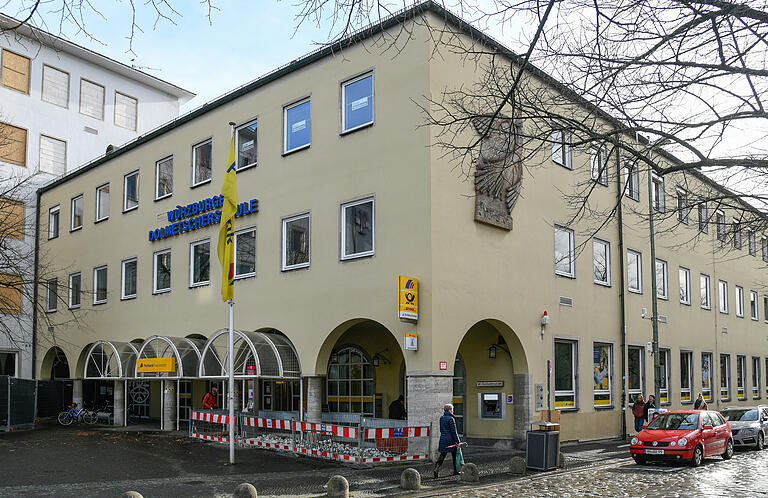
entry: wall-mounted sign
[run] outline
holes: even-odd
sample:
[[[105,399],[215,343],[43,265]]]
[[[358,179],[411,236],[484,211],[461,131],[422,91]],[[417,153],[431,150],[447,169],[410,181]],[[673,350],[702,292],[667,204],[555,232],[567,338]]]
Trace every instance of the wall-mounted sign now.
[[[445,361],[441,361],[439,364],[439,369],[442,370],[447,370],[447,362]]]
[[[418,280],[414,278],[405,276],[399,276],[398,318],[402,319],[413,320],[418,320]]]
[[[253,375],[257,374],[257,366],[255,365],[247,365],[246,370],[247,374],[249,374]]]
[[[418,333],[413,333],[408,332],[404,334],[404,349],[414,351],[418,350]]]
[[[507,404],[513,404],[513,394],[507,394],[506,397],[507,398],[506,401]]]
[[[174,357],[168,357],[164,358],[155,358],[137,359],[136,372],[175,372],[176,370]]]
[[[221,209],[224,199],[223,195],[218,195],[184,206],[178,206],[174,209],[167,212],[168,225],[148,231],[148,240],[151,242],[219,223],[221,219]],[[258,212],[259,201],[255,198],[238,204],[235,218]]]
[[[504,381],[477,381],[476,386],[477,387],[503,387],[504,383]]]

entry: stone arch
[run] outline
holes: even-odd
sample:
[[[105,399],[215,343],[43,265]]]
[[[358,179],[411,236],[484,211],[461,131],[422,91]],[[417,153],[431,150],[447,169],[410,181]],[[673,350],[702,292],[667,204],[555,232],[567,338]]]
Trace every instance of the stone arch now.
[[[85,370],[88,354],[90,350],[95,343],[91,342],[84,346],[79,353],[75,371],[75,378],[81,379],[85,377]]]
[[[62,349],[57,346],[50,347],[42,359],[40,370],[40,378],[48,379],[63,378],[70,378],[72,373],[69,364],[68,358]]]

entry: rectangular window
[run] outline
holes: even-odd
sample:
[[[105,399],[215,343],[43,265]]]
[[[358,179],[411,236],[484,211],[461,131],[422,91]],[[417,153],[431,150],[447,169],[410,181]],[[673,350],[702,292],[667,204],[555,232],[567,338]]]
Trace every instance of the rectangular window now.
[[[554,366],[555,386],[555,409],[567,409],[576,407],[576,343],[571,341],[566,341],[556,340],[554,344],[555,352]]]
[[[104,112],[105,90],[103,86],[81,78],[80,91],[80,113],[92,117],[96,119],[103,120],[104,116]]]
[[[671,355],[671,351],[668,349],[660,349],[659,363],[660,395],[660,400],[661,404],[670,404],[669,391],[669,387],[671,370],[669,368]]]
[[[641,253],[631,250],[627,250],[627,271],[628,275],[627,282],[629,292],[642,293],[642,264]]]
[[[752,393],[753,399],[760,399],[760,386],[761,374],[760,376],[761,361],[760,357],[756,357],[752,356]]]
[[[679,267],[679,299],[682,304],[691,305],[690,290],[690,270],[683,267]]]
[[[40,172],[56,175],[62,175],[66,172],[67,144],[65,141],[56,139],[45,135],[40,135],[39,168]]]
[[[83,195],[80,195],[71,199],[71,221],[70,230],[73,231],[82,228],[83,224],[83,210],[84,202]]]
[[[153,293],[157,294],[171,291],[171,249],[167,249],[161,251],[155,252],[153,258]]]
[[[668,299],[668,273],[667,262],[662,260],[657,259],[655,266],[655,277],[656,285],[657,297],[661,299]]]
[[[700,274],[700,288],[701,308],[709,310],[711,308],[710,285],[710,277],[704,274]]]
[[[610,285],[610,245],[607,241],[603,241],[598,239],[593,239],[593,256],[594,282],[603,285]]]
[[[137,123],[138,103],[137,99],[115,91],[114,122],[115,125],[129,130],[136,131],[137,127]]]
[[[19,276],[5,273],[0,273],[0,313],[17,315],[21,314],[22,308],[22,294],[21,296],[22,281]]]
[[[644,384],[645,374],[644,370],[645,357],[645,347],[628,346],[628,361],[627,366],[628,370],[627,381],[627,387],[630,400],[636,399],[637,395],[644,393]]]
[[[726,401],[730,400],[730,374],[731,370],[730,365],[730,354],[720,354],[720,399]]]
[[[81,300],[82,286],[81,273],[77,272],[69,275],[68,280],[68,307],[72,309],[81,307]]]
[[[192,177],[192,186],[196,186],[211,181],[212,175],[212,140],[208,140],[194,146],[192,150],[192,162],[193,166]]]
[[[681,351],[680,356],[680,363],[681,373],[680,382],[681,388],[680,392],[682,403],[688,403],[692,401],[691,392],[691,388],[693,376],[693,353],[690,351]]]
[[[688,193],[683,189],[679,188],[676,189],[677,199],[677,217],[678,221],[684,224],[688,225],[689,219],[690,209],[688,203]]]
[[[137,297],[137,258],[132,258],[127,260],[122,261],[121,278],[121,299],[131,299]]]
[[[756,256],[756,240],[754,231],[750,229],[747,230],[748,246],[748,250],[750,255],[754,257]]]
[[[283,152],[286,153],[304,148],[310,146],[311,130],[311,103],[309,98],[300,102],[284,107],[284,147]]]
[[[27,130],[5,123],[0,122],[0,136],[4,138],[0,143],[0,160],[9,163],[19,166],[26,167]]]
[[[57,307],[58,301],[57,292],[58,280],[55,278],[47,280],[46,285],[46,312],[53,312],[57,311]]]
[[[736,302],[735,300],[736,310],[736,316],[744,318],[744,293],[743,288],[739,286],[735,286],[735,294]]]
[[[551,156],[553,162],[568,169],[572,169],[571,133],[564,129],[554,129],[551,134],[551,139],[552,145]]]
[[[97,187],[96,192],[96,216],[95,220],[96,222],[104,220],[109,217],[109,196],[110,188],[109,183],[101,186]]]
[[[725,215],[723,211],[717,209],[716,213],[716,217],[717,239],[722,242],[725,242],[727,234],[726,228]]]
[[[766,357],[764,366],[765,378],[765,384],[766,396],[768,396],[768,357],[767,359]]]
[[[373,74],[369,73],[346,82],[342,84],[342,103],[343,101],[342,114],[343,132],[351,131],[373,123],[374,117]]]
[[[698,221],[699,231],[702,233],[708,233],[708,211],[706,202],[701,202],[698,206]]]
[[[750,292],[750,315],[751,319],[756,321],[759,319],[758,302],[758,293],[752,289]]]
[[[612,348],[610,344],[601,344],[595,343],[593,347],[593,375],[594,407],[609,407],[612,403],[611,393],[612,389],[612,376],[611,372],[612,364]]]
[[[94,268],[94,281],[93,286],[94,290],[93,299],[93,304],[102,304],[107,302],[107,266]]]
[[[256,275],[256,229],[252,227],[235,232],[235,245],[234,249],[235,269],[235,278],[242,278]]]
[[[639,201],[640,192],[639,189],[639,171],[637,165],[628,165],[625,169],[625,176],[626,186],[625,191],[628,197],[636,201]]]
[[[238,171],[257,165],[257,137],[258,123],[256,120],[239,127],[236,132],[237,168]]]
[[[282,270],[289,270],[308,267],[310,264],[310,214],[303,214],[287,218],[282,219]]]
[[[768,262],[768,237],[762,235],[761,240],[762,259],[764,262]]]
[[[718,280],[719,298],[719,310],[721,313],[728,314],[728,285],[726,281]]]
[[[26,57],[4,49],[2,51],[2,63],[0,79],[2,86],[27,94],[29,94],[30,84],[30,59]]]
[[[701,391],[704,399],[709,402],[713,401],[712,390],[712,366],[713,357],[712,353],[704,352],[701,355]]]
[[[653,206],[655,210],[661,212],[665,212],[665,198],[664,179],[653,174],[652,178],[652,182]]]
[[[768,322],[768,295],[764,295],[763,298],[764,320],[767,324]]]
[[[155,195],[156,200],[171,196],[173,192],[173,155],[156,162],[155,175],[156,190]]]
[[[41,99],[46,102],[52,103],[61,107],[68,108],[69,93],[69,85],[70,77],[68,73],[59,70],[47,65],[43,65],[42,76],[42,90]]]
[[[190,287],[205,285],[210,284],[210,240],[204,240],[191,243],[190,246]]]
[[[733,245],[734,249],[741,250],[742,248],[742,236],[740,224],[738,220],[734,218],[732,227],[733,237]]]
[[[737,395],[739,399],[745,399],[746,397],[745,389],[746,367],[746,356],[742,355],[737,355]]]
[[[570,229],[556,225],[554,228],[554,267],[556,275],[566,276],[571,278],[575,277],[575,255],[574,232]]]
[[[60,206],[58,205],[49,209],[48,230],[48,239],[56,239],[59,235]]]
[[[25,236],[25,206],[23,202],[5,197],[0,197],[0,231],[3,237],[23,240]],[[1,254],[10,249],[6,245]]]
[[[343,260],[374,255],[375,249],[375,220],[374,199],[369,198],[362,200],[354,201],[341,205],[341,247],[342,251],[341,258]]]
[[[608,177],[607,156],[605,150],[602,148],[592,148],[590,151],[590,171],[592,180],[604,186],[608,186]]]
[[[137,208],[139,204],[139,170],[129,173],[124,176],[124,185],[123,208],[124,212],[132,210]]]

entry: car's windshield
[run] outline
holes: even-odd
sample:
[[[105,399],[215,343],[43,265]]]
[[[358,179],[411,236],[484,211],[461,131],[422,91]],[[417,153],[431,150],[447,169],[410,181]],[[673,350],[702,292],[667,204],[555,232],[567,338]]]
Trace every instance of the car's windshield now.
[[[693,430],[698,429],[699,418],[699,414],[695,413],[688,414],[682,413],[669,413],[667,414],[661,414],[654,419],[647,427],[647,429],[654,430]]]
[[[724,410],[720,412],[726,420],[731,422],[738,421],[758,421],[758,413],[757,409],[734,409],[732,410]]]

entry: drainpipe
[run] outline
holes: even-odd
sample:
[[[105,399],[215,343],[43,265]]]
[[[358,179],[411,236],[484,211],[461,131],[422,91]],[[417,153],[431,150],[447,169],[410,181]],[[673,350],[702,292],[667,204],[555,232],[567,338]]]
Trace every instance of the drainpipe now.
[[[619,270],[619,291],[620,313],[621,347],[621,399],[620,397],[621,408],[620,412],[621,418],[621,438],[626,441],[627,433],[626,421],[627,391],[627,387],[626,330],[625,287],[624,245],[623,222],[623,190],[621,178],[621,156],[619,147],[615,147],[616,151],[617,177],[616,175],[617,193],[617,222],[618,228]]]
[[[33,280],[33,292],[32,315],[32,349],[31,353],[32,373],[32,379],[36,378],[36,359],[37,337],[37,316],[36,307],[38,300],[38,285],[37,287],[38,275],[39,245],[40,211],[41,195],[39,188],[36,192],[35,224],[34,237],[34,257]]]

